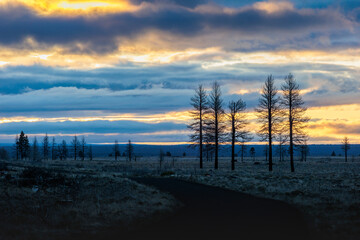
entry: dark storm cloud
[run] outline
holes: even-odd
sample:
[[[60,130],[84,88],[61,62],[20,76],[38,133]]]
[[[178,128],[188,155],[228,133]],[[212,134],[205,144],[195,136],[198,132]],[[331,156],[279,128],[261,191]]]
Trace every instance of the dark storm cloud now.
[[[24,7],[14,6],[0,9],[0,43],[5,45],[18,44],[28,37],[32,37],[41,43],[50,44],[61,44],[68,45],[72,43],[81,43],[88,44],[87,51],[104,52],[115,50],[117,45],[116,37],[132,38],[147,31],[156,30],[161,30],[171,34],[190,37],[209,32],[229,31],[252,35],[281,34],[307,34],[312,31],[321,31],[336,27],[349,27],[350,22],[336,12],[329,10],[316,11],[312,10],[305,11],[289,10],[271,14],[251,8],[245,8],[231,14],[222,12],[212,13],[206,13],[199,11],[194,11],[184,8],[174,7],[154,9],[144,9],[138,12],[113,14],[88,18],[82,17],[39,16]],[[77,49],[74,44],[71,48],[72,51],[84,51],[84,49]]]

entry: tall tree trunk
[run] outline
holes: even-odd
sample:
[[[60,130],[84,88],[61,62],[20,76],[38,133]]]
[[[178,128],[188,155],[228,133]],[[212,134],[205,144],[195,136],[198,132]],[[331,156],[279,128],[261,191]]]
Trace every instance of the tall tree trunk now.
[[[200,133],[199,140],[199,148],[200,164],[200,169],[204,168],[203,167],[203,135],[202,128],[203,130],[202,119],[202,105],[200,105],[200,127],[199,131],[200,129],[199,135]]]
[[[347,148],[346,150],[347,146],[346,145],[345,150],[345,162],[347,162]]]
[[[269,171],[272,171],[272,115],[270,107],[268,112],[269,116],[268,122],[269,134],[269,147],[268,152],[269,156],[268,160],[269,158]]]
[[[235,120],[233,115],[232,118],[232,152],[231,167],[232,170],[235,170]]]
[[[215,116],[215,169],[218,169],[218,140],[219,142],[218,135],[218,114],[216,111]]]
[[[290,135],[289,133],[290,141],[290,156],[291,172],[293,172],[295,171],[294,166],[294,162],[293,141],[293,123],[292,114],[292,110],[291,91],[290,93],[289,110],[289,119]]]

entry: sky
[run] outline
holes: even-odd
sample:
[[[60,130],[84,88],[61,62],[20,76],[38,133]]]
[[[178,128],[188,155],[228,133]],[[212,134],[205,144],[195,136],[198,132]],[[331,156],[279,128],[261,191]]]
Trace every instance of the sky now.
[[[285,77],[291,71],[300,85],[310,120],[308,130],[311,144],[338,144],[347,135],[352,143],[360,143],[360,1],[321,0],[317,1],[303,0],[290,1],[184,0],[63,0],[0,0],[0,143],[12,143],[21,129],[32,138],[40,138],[46,133],[58,140],[70,140],[74,135],[85,136],[88,143],[100,143],[125,142],[130,139],[136,143],[169,144],[187,143],[189,132],[186,126],[189,122],[190,99],[199,83],[210,90],[212,82],[217,81],[221,84],[224,102],[241,98],[247,103],[250,130],[255,134],[257,127],[254,109],[260,96],[259,91],[268,75],[272,73],[279,89]]]

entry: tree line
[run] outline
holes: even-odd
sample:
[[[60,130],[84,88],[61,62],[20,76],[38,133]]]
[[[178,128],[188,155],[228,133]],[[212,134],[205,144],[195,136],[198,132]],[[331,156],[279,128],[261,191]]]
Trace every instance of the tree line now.
[[[241,145],[241,158],[243,159],[245,144],[254,138],[248,127],[250,123],[247,116],[246,108],[246,104],[240,97],[238,100],[228,102],[226,110],[219,83],[215,81],[209,93],[205,90],[204,86],[200,84],[196,90],[194,95],[191,99],[191,104],[193,109],[190,113],[193,121],[187,127],[193,132],[190,136],[190,141],[193,147],[199,147],[199,152],[200,168],[203,168],[203,155],[208,153],[208,151],[214,153],[214,168],[218,170],[219,151],[219,147],[226,143],[231,143],[231,169],[235,170],[235,145]],[[266,79],[261,91],[261,95],[255,110],[259,127],[257,134],[261,141],[267,141],[266,154],[270,172],[273,168],[273,146],[274,142],[278,142],[280,147],[285,148],[285,144],[288,144],[290,159],[290,169],[294,173],[294,147],[297,146],[305,153],[307,149],[308,136],[305,131],[309,118],[305,116],[306,108],[302,99],[299,85],[292,74],[288,74],[285,78],[280,91],[275,87],[273,75],[269,75]]]
[[[89,160],[93,160],[93,145],[87,145],[84,135],[80,140],[77,135],[74,136],[69,146],[65,140],[64,140],[59,144],[56,143],[55,137],[49,138],[46,133],[41,142],[40,145],[36,136],[35,136],[31,145],[28,137],[22,130],[19,136],[18,134],[15,139],[14,151],[16,160],[31,160],[35,162],[43,160],[58,160],[66,160],[72,157],[75,161],[79,159],[83,161],[87,158]],[[125,155],[129,161],[136,158],[134,154],[134,147],[130,139],[126,146],[123,157]],[[116,139],[114,145],[113,149],[116,162],[119,156],[120,157],[119,145]],[[0,155],[5,155],[2,152],[6,150],[0,149]]]

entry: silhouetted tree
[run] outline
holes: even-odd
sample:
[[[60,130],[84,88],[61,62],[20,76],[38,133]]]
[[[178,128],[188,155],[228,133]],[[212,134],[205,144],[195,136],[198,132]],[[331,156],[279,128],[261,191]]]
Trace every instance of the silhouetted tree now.
[[[225,122],[226,122],[224,109],[223,108],[223,101],[221,97],[221,92],[220,85],[216,82],[213,83],[212,90],[209,95],[208,106],[206,112],[205,127],[207,142],[214,145],[215,161],[214,169],[218,169],[218,164],[219,146],[225,139],[225,131],[226,127]]]
[[[263,151],[265,158],[266,163],[268,160],[269,152],[269,148],[266,144],[263,150]]]
[[[279,155],[279,160],[280,162],[284,161],[284,156],[286,152],[286,150],[284,146],[287,140],[287,135],[285,135],[281,132],[279,132],[275,137],[276,141],[277,139],[278,145],[277,152]]]
[[[93,154],[92,145],[89,145],[88,152],[89,160],[92,161],[93,159]]]
[[[255,149],[256,148],[252,147],[250,149],[250,155],[252,158],[254,162],[255,160]]]
[[[245,161],[244,160],[245,155],[247,146],[245,144],[246,142],[243,138],[240,142],[240,152],[241,162]]]
[[[344,151],[345,158],[345,162],[347,162],[347,155],[348,151],[350,148],[350,143],[348,137],[344,137],[344,139],[342,141],[342,145],[341,147]]]
[[[68,153],[67,144],[65,140],[63,140],[61,144],[61,145],[58,146],[58,149],[60,160],[66,160],[68,156]]]
[[[307,143],[307,139],[305,139],[303,140],[301,145],[297,145],[298,150],[299,149],[301,156],[301,161],[302,161],[306,162],[308,154],[309,154],[309,148]]]
[[[245,102],[241,99],[237,100],[239,101],[233,101],[229,102],[229,111],[230,111],[228,115],[229,121],[231,125],[231,130],[229,138],[231,142],[232,146],[231,156],[231,169],[235,171],[235,145],[238,141],[239,142],[245,143],[243,142],[248,141],[251,139],[250,133],[247,129],[246,131],[246,126],[248,123],[248,121],[244,112],[246,110],[246,106]]]
[[[57,149],[55,138],[54,136],[52,139],[51,151],[52,159],[52,160],[56,160],[57,158],[57,153],[56,149]]]
[[[15,152],[16,161],[18,161],[20,157],[20,152],[19,145],[20,141],[19,143],[19,137],[20,136],[16,135],[15,142],[14,150]]]
[[[331,155],[333,157],[337,156],[336,155],[335,151],[333,151]]]
[[[39,152],[39,148],[36,136],[35,135],[34,140],[32,146],[32,159],[35,163],[36,162],[40,160],[39,155],[40,155]]]
[[[119,145],[117,140],[115,140],[114,146],[113,150],[114,150],[115,161],[117,161],[117,157],[119,156],[120,157]]]
[[[46,160],[48,160],[49,156],[49,148],[50,150],[49,143],[49,139],[47,133],[46,134],[43,139],[42,146],[43,159]]]
[[[293,76],[290,72],[285,78],[285,82],[282,86],[282,91],[283,95],[282,98],[281,103],[285,110],[284,112],[284,116],[287,120],[287,129],[289,144],[289,152],[290,158],[291,172],[295,172],[294,165],[294,145],[301,145],[305,141],[306,135],[304,131],[306,124],[310,119],[304,116],[307,110],[304,106],[304,102],[300,94],[300,90],[299,86]]]
[[[171,157],[171,153],[168,151],[167,153],[166,151],[166,156],[169,157]]]
[[[8,160],[9,158],[7,150],[3,147],[1,147],[0,150],[0,159],[3,160]]]
[[[128,143],[126,147],[126,154],[129,161],[133,160],[132,159],[133,154],[134,150],[134,148],[131,142],[131,140],[128,140]]]
[[[190,112],[191,116],[193,120],[191,124],[188,125],[188,128],[192,130],[193,132],[190,136],[190,142],[192,142],[191,146],[195,147],[199,147],[200,168],[203,168],[203,143],[204,139],[203,138],[205,124],[204,126],[204,118],[205,112],[207,108],[207,95],[205,90],[201,84],[200,84],[196,90],[195,89],[195,94],[191,99],[191,104],[193,107],[193,111]]]
[[[164,162],[164,157],[165,155],[162,149],[160,149],[159,156],[159,167],[161,171],[163,160]]]
[[[86,145],[85,136],[82,136],[81,143],[81,150],[82,154],[81,156],[79,155],[82,159],[83,162],[85,159],[85,155]]]
[[[18,141],[17,145],[18,143],[19,156],[21,160],[23,160],[27,158],[29,158],[30,146],[28,138],[27,134],[26,136],[22,130],[21,132]]]
[[[76,161],[78,153],[80,147],[80,143],[76,135],[75,135],[71,143],[74,156],[74,160]]]
[[[257,112],[258,120],[260,124],[260,129],[258,133],[262,141],[268,141],[269,155],[268,159],[269,163],[269,171],[272,171],[272,149],[273,139],[278,130],[279,124],[281,121],[281,115],[280,100],[277,95],[278,91],[274,85],[274,79],[272,75],[269,75],[266,80],[264,85],[261,91],[261,98],[259,99],[259,103],[255,111]]]

